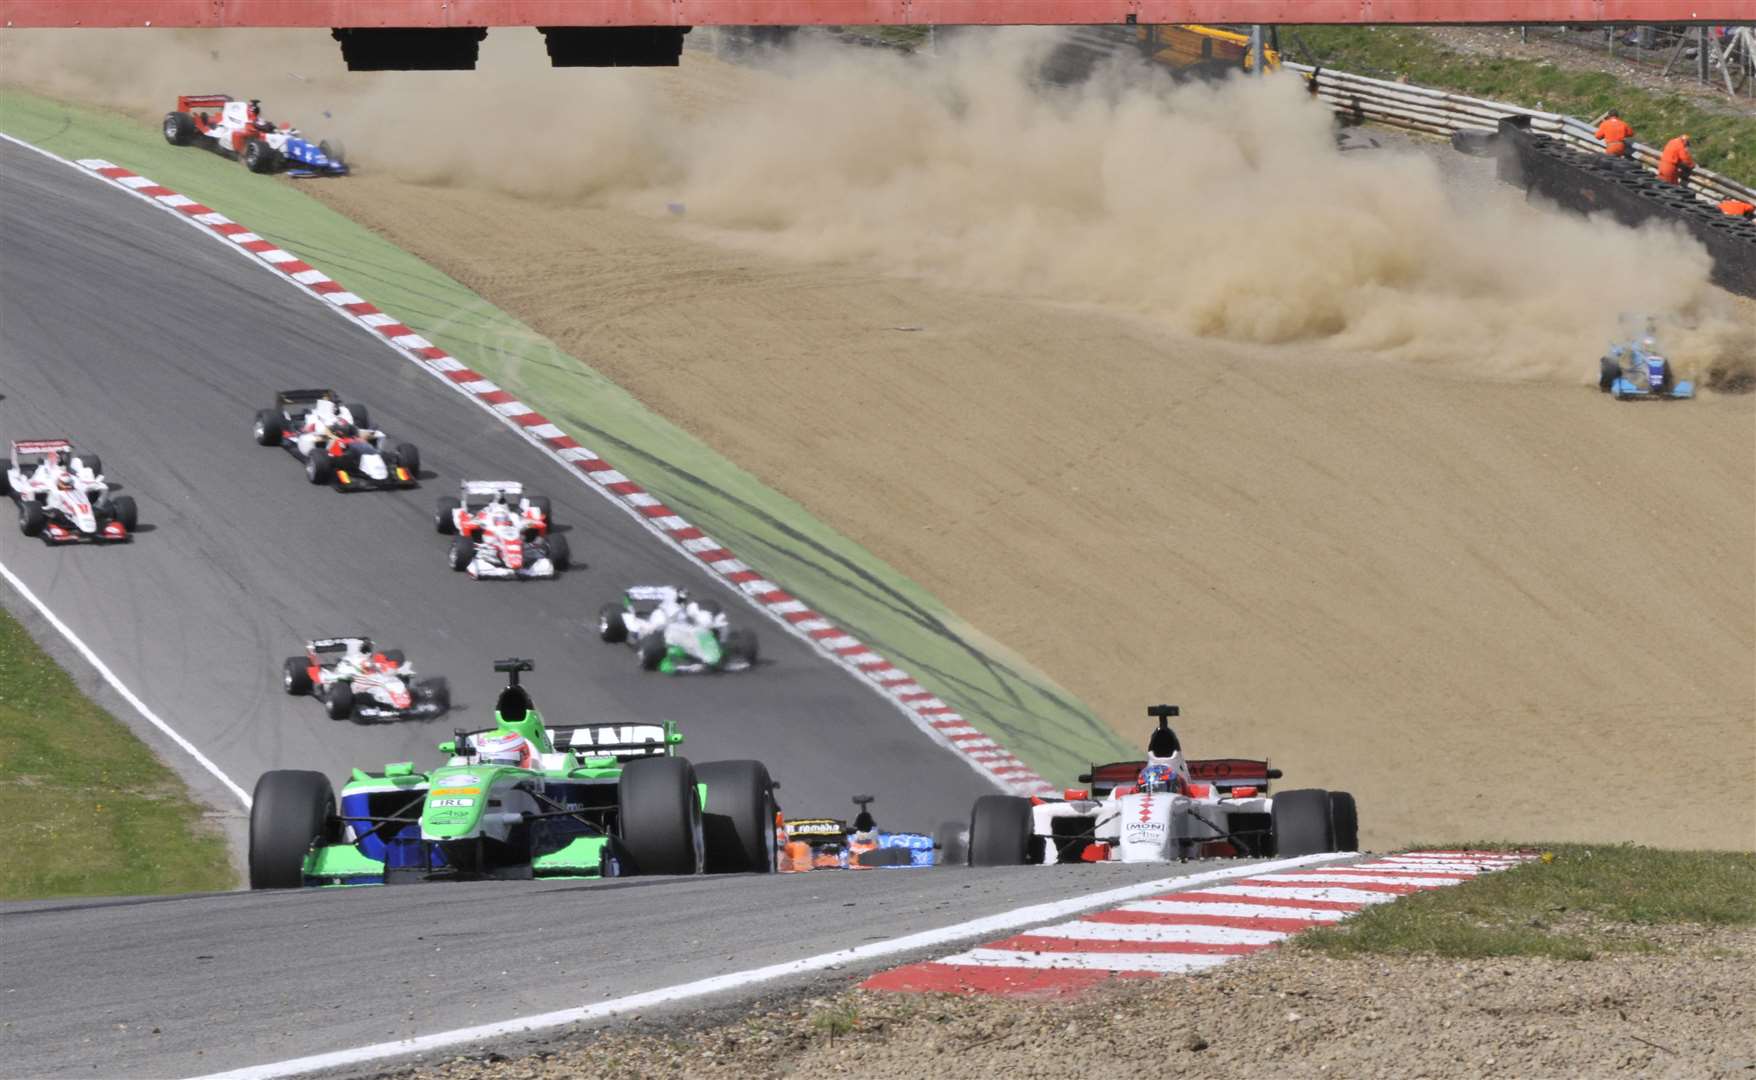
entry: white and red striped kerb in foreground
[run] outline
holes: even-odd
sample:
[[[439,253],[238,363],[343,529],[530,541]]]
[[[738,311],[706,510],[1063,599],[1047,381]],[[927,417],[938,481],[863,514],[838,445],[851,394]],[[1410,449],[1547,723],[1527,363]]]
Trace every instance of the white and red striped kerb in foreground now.
[[[280,247],[208,207],[122,167],[100,159],[84,159],[77,164],[112,183],[171,210],[233,244],[375,332],[410,359],[445,380],[582,474],[599,492],[645,523],[647,528],[737,588],[756,605],[833,662],[861,678],[901,708],[922,729],[1008,789],[1025,794],[1053,790],[1044,779],[888,660],[737,559],[732,553],[529,406],[411,330],[408,326]]]
[[[1418,851],[1353,865],[1286,870],[1188,891],[1170,892],[993,942],[944,959],[908,965],[880,973],[860,985],[875,990],[1051,996],[1079,991],[1113,977],[1149,977],[1202,970],[1269,947],[1305,929],[1338,922],[1372,904],[1388,902],[1410,893],[1458,884],[1479,874],[1510,867],[1534,856],[1466,851]]]

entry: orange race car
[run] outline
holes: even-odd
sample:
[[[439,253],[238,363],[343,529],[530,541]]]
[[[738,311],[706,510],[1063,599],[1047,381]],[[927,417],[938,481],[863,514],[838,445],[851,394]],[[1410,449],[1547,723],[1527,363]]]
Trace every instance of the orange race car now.
[[[819,818],[777,820],[778,868],[783,874],[814,870],[931,867],[938,863],[939,846],[934,837],[926,834],[885,832],[879,829],[868,807],[875,799],[867,794],[853,797],[853,801],[860,809],[852,824],[839,819]]]

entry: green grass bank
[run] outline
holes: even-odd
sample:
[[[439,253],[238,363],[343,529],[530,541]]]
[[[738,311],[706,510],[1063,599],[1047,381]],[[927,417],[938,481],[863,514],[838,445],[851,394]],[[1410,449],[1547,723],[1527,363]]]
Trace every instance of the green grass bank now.
[[[79,691],[72,678],[35,644],[21,623],[0,608],[0,817],[11,823],[8,857],[0,861],[0,901],[66,896],[137,895],[226,890],[237,885],[223,833],[208,822],[182,782],[120,723]]]
[[[1367,910],[1337,926],[1310,931],[1293,939],[1292,946],[1338,955],[1423,955],[1457,958],[1533,956],[1586,961],[1601,953],[1661,949],[1641,930],[1666,926],[1745,927],[1756,925],[1756,853],[1661,850],[1628,845],[1467,845],[1456,847],[1541,851],[1544,857],[1509,870],[1486,874],[1454,887],[1421,892]]]

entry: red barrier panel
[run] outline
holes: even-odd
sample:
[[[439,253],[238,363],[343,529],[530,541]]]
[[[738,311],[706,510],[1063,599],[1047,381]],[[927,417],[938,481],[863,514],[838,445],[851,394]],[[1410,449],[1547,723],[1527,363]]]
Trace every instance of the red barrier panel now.
[[[1242,23],[1278,24],[1715,23],[1750,19],[1753,0],[0,0],[0,27],[472,27],[495,26],[986,25]]]

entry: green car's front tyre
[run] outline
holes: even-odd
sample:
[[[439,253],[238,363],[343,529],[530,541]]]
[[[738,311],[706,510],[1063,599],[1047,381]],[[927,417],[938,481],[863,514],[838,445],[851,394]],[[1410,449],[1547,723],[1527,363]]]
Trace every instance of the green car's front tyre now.
[[[252,796],[248,866],[251,889],[297,888],[302,885],[305,860],[313,844],[326,839],[335,831],[336,801],[331,783],[324,774],[312,771],[278,770],[262,774]]]
[[[776,828],[773,783],[765,766],[755,759],[704,763],[696,768],[697,778],[706,786],[706,805],[703,816],[706,847],[705,869],[709,873],[773,873],[776,863]]]
[[[651,757],[629,761],[619,777],[618,804],[622,845],[636,874],[702,874],[704,867],[703,819],[695,769],[687,759],[676,757]]]

